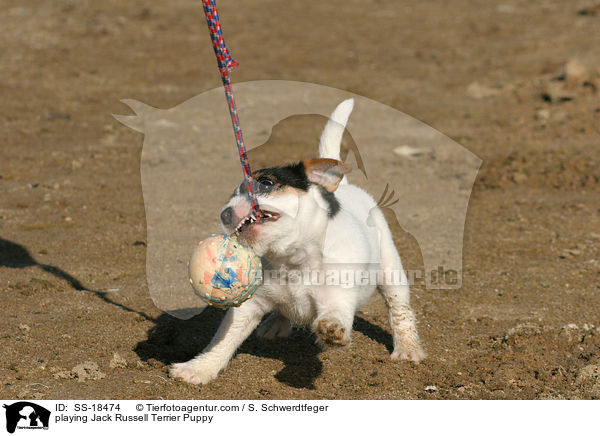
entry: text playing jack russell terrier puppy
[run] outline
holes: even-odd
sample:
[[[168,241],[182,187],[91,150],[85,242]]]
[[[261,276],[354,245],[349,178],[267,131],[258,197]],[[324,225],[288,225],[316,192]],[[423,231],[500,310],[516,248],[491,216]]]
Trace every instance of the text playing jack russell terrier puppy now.
[[[240,240],[263,258],[265,281],[256,291],[253,297],[238,307],[229,309],[215,336],[203,352],[188,362],[173,364],[170,374],[193,384],[206,383],[214,379],[226,366],[236,350],[258,325],[257,336],[268,339],[288,336],[293,324],[308,325],[316,334],[321,345],[344,346],[349,344],[355,312],[369,300],[375,289],[379,290],[388,307],[394,346],[391,358],[419,361],[425,357],[416,328],[416,319],[409,305],[409,286],[388,225],[383,214],[372,197],[360,188],[348,183],[345,176],[351,168],[339,160],[343,133],[355,101],[351,99],[343,102],[333,112],[322,133],[319,146],[320,158],[254,172],[258,202],[263,214],[255,220],[250,219],[251,203],[243,184],[237,188],[221,212],[221,229],[226,234],[237,233]],[[375,274],[376,280],[355,280],[351,283],[328,279],[349,270],[364,272],[363,278],[373,277],[372,271],[392,271],[398,280],[389,280],[389,274]],[[310,279],[298,277],[299,272],[307,272]],[[271,312],[269,316],[260,324],[262,317]]]

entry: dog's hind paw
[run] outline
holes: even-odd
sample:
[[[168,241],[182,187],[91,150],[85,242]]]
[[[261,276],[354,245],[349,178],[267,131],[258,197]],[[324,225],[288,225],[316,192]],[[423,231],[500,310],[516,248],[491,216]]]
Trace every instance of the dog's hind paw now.
[[[321,342],[331,346],[345,346],[349,344],[351,340],[349,332],[336,320],[324,318],[318,322],[316,331]]]
[[[170,376],[183,379],[185,382],[193,384],[205,384],[216,378],[219,372],[212,369],[201,363],[194,360],[191,360],[187,362],[177,363],[172,365],[169,371]]]
[[[277,312],[273,312],[260,324],[256,332],[257,337],[262,339],[273,340],[277,338],[285,338],[289,336],[292,328],[291,323],[286,317]]]

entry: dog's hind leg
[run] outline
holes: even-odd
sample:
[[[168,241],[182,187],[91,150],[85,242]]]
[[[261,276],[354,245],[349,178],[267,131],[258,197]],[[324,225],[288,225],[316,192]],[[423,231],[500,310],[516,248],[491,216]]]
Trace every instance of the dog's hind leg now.
[[[381,269],[384,273],[378,276],[378,290],[384,299],[388,308],[388,316],[393,338],[394,349],[391,355],[391,359],[405,359],[413,361],[420,361],[426,356],[421,345],[416,326],[416,318],[409,304],[410,291],[407,277],[403,268],[400,257],[394,245],[391,233],[383,215],[380,210],[373,210],[372,215],[379,233],[381,256]],[[387,270],[390,274],[385,274]]]
[[[255,334],[260,338],[269,340],[273,340],[277,338],[287,338],[291,332],[292,328],[291,321],[284,316],[278,311],[274,311],[260,324]]]
[[[317,335],[317,341],[320,345],[337,346],[345,346],[350,344],[353,321],[356,308],[356,292],[352,289],[347,289],[340,287],[325,285],[315,292],[315,301],[317,308],[317,315],[312,324],[312,329]]]

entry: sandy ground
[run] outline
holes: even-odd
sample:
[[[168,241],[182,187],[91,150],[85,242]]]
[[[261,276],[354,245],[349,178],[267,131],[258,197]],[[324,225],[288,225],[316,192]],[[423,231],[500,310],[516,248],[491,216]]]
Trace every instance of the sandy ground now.
[[[154,2],[4,0],[0,7],[0,274],[0,397],[44,399],[84,398],[227,399],[492,399],[600,398],[600,99],[600,5],[596,0],[556,1],[355,1],[221,1],[219,5],[228,44],[242,66],[234,73],[234,81],[281,79],[311,82],[347,90],[382,102],[423,121],[463,145],[484,160],[470,200],[465,232],[463,287],[456,291],[432,291],[416,284],[411,297],[429,358],[420,364],[389,361],[391,340],[383,301],[376,295],[357,317],[351,345],[348,349],[320,351],[309,331],[296,330],[291,338],[268,343],[251,336],[219,378],[206,386],[193,386],[167,377],[168,364],[190,358],[209,341],[224,313],[212,309],[186,322],[170,317],[152,305],[145,279],[145,219],[139,172],[142,136],[115,121],[110,113],[128,113],[119,100],[131,97],[163,109],[171,107],[220,84],[199,1],[175,0],[158,5]],[[394,225],[397,245],[407,267],[419,268],[423,260],[415,240]],[[282,139],[302,136],[311,127],[306,120],[291,120],[278,131]]]

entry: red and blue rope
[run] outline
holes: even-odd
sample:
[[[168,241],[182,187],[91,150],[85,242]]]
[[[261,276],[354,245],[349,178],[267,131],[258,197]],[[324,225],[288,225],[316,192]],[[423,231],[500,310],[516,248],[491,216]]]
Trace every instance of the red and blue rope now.
[[[224,42],[215,0],[202,0],[204,10],[211,38],[223,84],[231,118],[237,146],[242,167],[249,195],[251,199],[252,215],[258,217],[261,213],[256,196],[254,182],[252,178],[252,172],[249,162],[234,98],[232,86],[229,74],[238,64],[231,56]]]

